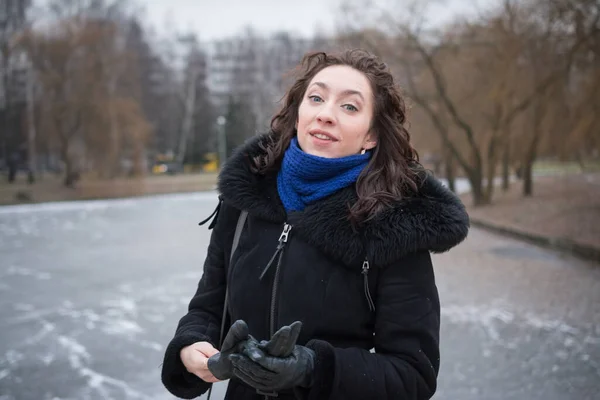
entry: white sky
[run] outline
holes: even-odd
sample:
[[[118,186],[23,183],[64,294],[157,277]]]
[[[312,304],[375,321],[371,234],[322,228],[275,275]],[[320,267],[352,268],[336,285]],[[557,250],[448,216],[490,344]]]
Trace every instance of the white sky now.
[[[304,36],[312,36],[316,28],[328,33],[335,29],[336,19],[340,17],[339,5],[349,0],[169,0],[138,0],[138,4],[145,8],[146,21],[161,35],[168,33],[194,31],[201,41],[236,35],[247,25],[251,25],[259,32],[268,33],[280,30],[286,30]],[[480,5],[496,4],[498,0],[438,0],[429,17],[435,22],[443,22],[455,15],[476,12]],[[400,1],[386,0],[373,0],[377,2],[396,3],[394,8],[398,10]]]

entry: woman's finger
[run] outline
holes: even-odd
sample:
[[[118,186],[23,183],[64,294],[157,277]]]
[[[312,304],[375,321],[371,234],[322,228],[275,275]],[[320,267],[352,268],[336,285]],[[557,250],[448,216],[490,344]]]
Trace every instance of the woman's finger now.
[[[239,369],[247,375],[256,381],[265,384],[276,381],[279,374],[276,374],[263,368],[263,367],[256,363],[250,360],[245,357],[232,357],[232,363],[234,367]]]
[[[209,370],[201,369],[194,374],[199,377],[201,379],[206,382],[213,383],[221,381],[213,375]]]
[[[295,345],[296,345],[298,339],[302,328],[302,324],[300,321],[296,321],[290,325],[290,338],[288,343],[291,345],[286,349],[287,354],[284,355],[287,356],[291,354]]]
[[[202,380],[208,383],[215,383],[221,381],[213,375],[209,373],[202,373],[198,375]]]
[[[266,345],[264,349],[268,354],[275,356],[283,356],[282,351],[287,345],[289,341],[290,337],[291,330],[289,326],[284,326],[277,331],[272,337]]]
[[[245,372],[240,369],[236,367],[234,367],[233,372],[235,377],[236,377],[242,381],[249,386],[262,391],[271,391],[271,389],[267,386],[260,382],[258,382],[252,377]]]
[[[255,362],[262,358],[267,356],[263,350],[262,350],[258,347],[258,343],[255,341],[249,341],[243,346],[241,346],[241,354],[245,355],[246,356]]]

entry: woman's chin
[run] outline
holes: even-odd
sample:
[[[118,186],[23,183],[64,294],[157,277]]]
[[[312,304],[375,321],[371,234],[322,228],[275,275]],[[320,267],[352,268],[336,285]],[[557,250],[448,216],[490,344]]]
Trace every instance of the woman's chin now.
[[[302,151],[310,155],[316,156],[324,158],[335,158],[336,154],[330,146],[316,146],[309,141],[308,143],[299,143]]]
[[[309,148],[306,152],[311,155],[323,158],[336,158],[337,156],[333,152],[320,149]]]

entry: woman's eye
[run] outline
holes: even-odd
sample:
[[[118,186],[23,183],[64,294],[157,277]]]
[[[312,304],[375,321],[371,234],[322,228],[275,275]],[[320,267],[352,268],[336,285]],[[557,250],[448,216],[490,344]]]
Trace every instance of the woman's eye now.
[[[346,104],[342,106],[348,110],[348,111],[352,111],[353,112],[358,111],[358,110],[354,105],[350,104]]]
[[[322,101],[321,97],[320,97],[317,95],[311,95],[313,96],[309,96],[309,100],[310,99],[314,102],[320,102]]]

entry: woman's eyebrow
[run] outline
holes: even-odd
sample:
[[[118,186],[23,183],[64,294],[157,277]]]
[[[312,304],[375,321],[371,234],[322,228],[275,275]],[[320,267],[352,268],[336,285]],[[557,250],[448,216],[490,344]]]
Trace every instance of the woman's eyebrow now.
[[[342,92],[342,95],[358,95],[364,102],[364,97],[360,91],[355,90],[351,89],[347,89]],[[329,86],[326,84],[322,82],[316,81],[318,82],[314,82],[311,86],[316,85],[320,87],[325,90],[329,90]]]

